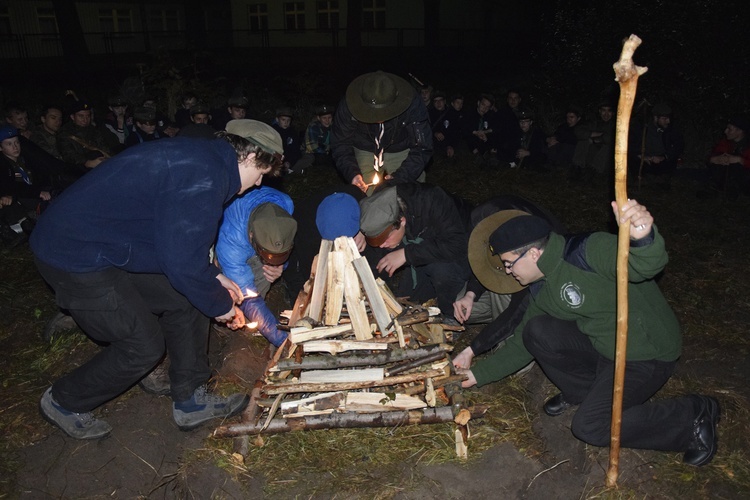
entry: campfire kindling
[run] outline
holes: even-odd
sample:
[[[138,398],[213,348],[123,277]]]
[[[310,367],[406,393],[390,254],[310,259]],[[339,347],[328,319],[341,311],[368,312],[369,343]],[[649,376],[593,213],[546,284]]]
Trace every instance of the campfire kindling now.
[[[360,256],[353,238],[341,237],[334,241],[322,240],[319,253],[313,265],[313,272],[288,315],[290,324],[288,339],[276,352],[263,377],[257,381],[241,422],[220,427],[213,432],[216,437],[231,437],[305,430],[362,427],[378,427],[455,422],[456,451],[461,458],[467,455],[468,420],[482,416],[488,408],[484,406],[464,407],[459,385],[465,376],[453,374],[449,356],[453,332],[464,328],[441,324],[438,308],[421,306],[397,299],[382,280],[375,278],[366,259]]]

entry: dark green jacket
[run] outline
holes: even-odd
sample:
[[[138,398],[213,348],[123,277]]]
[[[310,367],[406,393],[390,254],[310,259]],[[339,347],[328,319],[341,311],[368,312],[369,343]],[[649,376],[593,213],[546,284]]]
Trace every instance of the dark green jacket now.
[[[594,233],[587,238],[579,250],[580,264],[574,264],[563,258],[565,238],[552,232],[546,248],[537,263],[544,276],[543,280],[532,285],[533,298],[521,322],[506,343],[491,356],[476,363],[472,370],[479,386],[499,380],[523,367],[533,359],[523,345],[522,333],[528,320],[539,315],[548,315],[559,319],[576,321],[578,328],[589,337],[595,349],[608,359],[614,359],[617,315],[616,292],[616,268],[617,236],[605,233]],[[628,278],[629,310],[627,359],[675,361],[679,356],[681,349],[681,334],[677,319],[653,278],[662,271],[668,259],[663,238],[654,227],[652,236],[631,243]]]

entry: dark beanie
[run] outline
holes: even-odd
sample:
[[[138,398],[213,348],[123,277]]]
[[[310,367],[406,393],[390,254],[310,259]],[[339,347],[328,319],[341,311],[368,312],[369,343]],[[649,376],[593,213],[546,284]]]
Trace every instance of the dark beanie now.
[[[540,217],[528,215],[522,215],[509,220],[496,229],[490,236],[489,241],[491,252],[496,255],[515,250],[535,241],[539,240],[549,235],[551,229],[547,221]]]

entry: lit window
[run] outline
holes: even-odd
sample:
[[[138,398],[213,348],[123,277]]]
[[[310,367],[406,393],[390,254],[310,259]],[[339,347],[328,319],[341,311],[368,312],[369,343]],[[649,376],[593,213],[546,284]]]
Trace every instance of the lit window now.
[[[151,9],[149,14],[149,27],[151,31],[176,31],[181,30],[179,12],[175,9]]]

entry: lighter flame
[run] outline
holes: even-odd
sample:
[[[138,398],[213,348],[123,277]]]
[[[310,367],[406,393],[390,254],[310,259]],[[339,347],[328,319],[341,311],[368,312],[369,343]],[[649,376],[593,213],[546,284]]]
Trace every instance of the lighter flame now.
[[[258,326],[258,322],[249,322],[245,324],[244,327],[250,329],[256,329]]]
[[[373,176],[371,185],[377,185],[380,181],[380,179],[377,173],[375,173],[374,178]]]
[[[254,298],[258,296],[258,294],[254,292],[249,289],[246,289],[245,292],[246,292],[244,296],[243,295],[243,299],[252,298]]]

